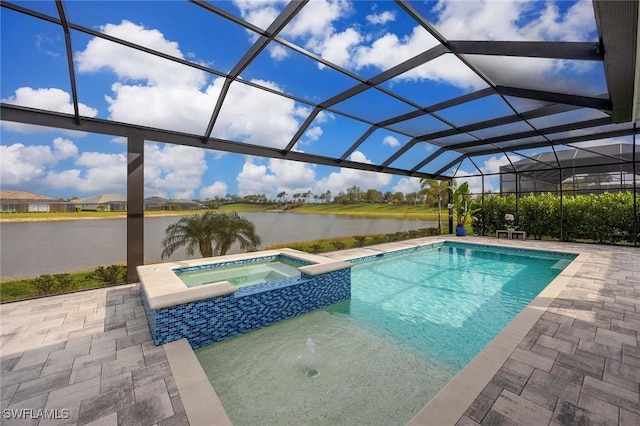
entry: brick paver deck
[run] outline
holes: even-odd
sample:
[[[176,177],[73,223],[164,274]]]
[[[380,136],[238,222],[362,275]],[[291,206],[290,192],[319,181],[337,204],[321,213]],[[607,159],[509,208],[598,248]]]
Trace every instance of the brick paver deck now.
[[[188,421],[163,348],[153,346],[136,284],[0,305],[0,405],[3,425],[89,424],[94,425],[187,425]],[[527,241],[500,241],[501,244],[550,250],[561,249],[587,253],[589,258],[537,322],[460,419],[457,425],[583,425],[594,424],[617,425],[640,425],[640,349],[637,342],[640,329],[640,249]],[[9,419],[7,409],[31,409],[34,417],[42,410],[58,410],[59,417],[69,414],[67,419]],[[469,242],[497,241],[494,239],[468,238]]]
[[[154,347],[136,285],[128,285],[0,305],[1,408],[3,425],[43,425],[64,424],[117,425],[181,425],[188,424],[163,347]],[[25,419],[9,418],[12,414],[29,417]],[[43,416],[54,416],[60,419],[44,419]],[[34,411],[4,411],[27,409]]]
[[[543,245],[551,251],[555,248],[576,249],[590,256],[511,355],[458,422],[458,426],[511,424],[516,425],[640,425],[640,348],[637,343],[640,330],[640,249],[603,246],[579,246],[567,244],[551,243]],[[540,242],[529,242],[539,248]]]

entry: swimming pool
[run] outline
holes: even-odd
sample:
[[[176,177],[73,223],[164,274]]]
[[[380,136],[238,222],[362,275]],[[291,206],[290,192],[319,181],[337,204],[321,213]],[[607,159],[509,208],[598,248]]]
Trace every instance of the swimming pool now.
[[[517,251],[465,244],[443,243],[401,254],[387,255],[353,262],[351,300],[197,351],[197,355],[235,425],[251,424],[259,419],[261,424],[404,424],[486,345],[519,312],[560,273],[573,256],[524,250]],[[298,359],[305,354],[305,341],[310,336],[315,343],[317,376],[309,379]],[[281,412],[293,413],[290,420],[282,420]],[[273,407],[284,407],[274,414]]]

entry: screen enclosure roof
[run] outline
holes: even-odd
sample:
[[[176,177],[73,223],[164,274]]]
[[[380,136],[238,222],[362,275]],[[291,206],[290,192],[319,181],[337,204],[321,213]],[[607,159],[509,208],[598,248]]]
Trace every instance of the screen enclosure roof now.
[[[340,4],[344,1],[268,1],[259,18],[246,9],[243,2],[136,2],[136,16],[128,16],[127,2],[2,2],[3,43],[10,43],[7,37],[29,37],[18,23],[27,20],[59,28],[68,66],[63,70],[27,70],[31,73],[63,72],[75,107],[72,113],[2,101],[2,120],[125,137],[135,131],[147,140],[282,159],[423,178],[454,178],[463,163],[471,164],[479,176],[488,172],[481,167],[482,160],[495,155],[510,163],[529,158],[528,167],[547,169],[560,163],[556,152],[565,149],[588,149],[610,163],[611,153],[591,147],[609,143],[634,145],[639,112],[638,1],[593,1],[591,18],[583,24],[594,29],[565,39],[542,33],[530,36],[524,33],[511,39],[475,33],[473,28],[454,29],[433,13],[440,4],[420,1],[353,2],[353,20],[349,27],[334,28],[335,44],[357,34],[357,29],[392,16],[395,32],[371,32],[367,43],[340,56],[326,39],[322,45],[309,34],[317,34],[313,17],[319,3]],[[89,102],[86,87],[103,83],[87,71],[77,47],[100,42],[111,47],[112,55],[134,55],[148,76],[157,62],[175,67],[176,72],[151,77],[177,88],[185,82],[176,77],[213,82],[206,92],[206,111],[184,126],[145,121],[144,115],[88,116],[81,107]],[[181,33],[201,38],[194,56],[184,55],[169,46],[161,50],[122,31],[114,33],[100,18],[100,8],[117,6],[123,22],[137,22],[148,8],[167,8],[165,19],[181,28],[173,37],[182,45]],[[286,131],[256,138],[248,124],[244,130],[230,131],[249,123],[267,130],[273,123],[273,110],[289,103],[296,112]],[[147,109],[166,106],[189,115],[190,98],[148,98]],[[382,141],[392,148],[386,156],[369,149]],[[390,14],[357,14],[355,9],[365,7]],[[625,156],[619,161],[638,162],[635,148],[631,157]],[[555,156],[557,161],[537,160],[543,154]],[[3,47],[2,62],[20,60],[6,56]],[[189,12],[190,19],[181,18],[180,10]],[[104,65],[117,57],[104,55]],[[136,79],[134,69],[128,78]]]

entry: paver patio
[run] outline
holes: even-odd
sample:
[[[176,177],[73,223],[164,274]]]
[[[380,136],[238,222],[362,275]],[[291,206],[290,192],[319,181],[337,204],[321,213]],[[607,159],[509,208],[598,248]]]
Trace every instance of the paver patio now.
[[[164,348],[153,346],[136,284],[0,305],[1,407],[3,411],[2,424],[178,425],[189,424]],[[640,250],[632,248],[530,241],[500,241],[500,244],[549,250],[566,250],[583,253],[588,256],[562,291],[546,310],[459,420],[458,425],[516,424],[521,425],[575,424],[640,425],[640,349],[637,342],[640,329]],[[31,409],[34,415],[40,410],[58,410],[57,415],[67,419],[10,419],[5,409]],[[473,237],[464,241],[496,243],[496,239]]]

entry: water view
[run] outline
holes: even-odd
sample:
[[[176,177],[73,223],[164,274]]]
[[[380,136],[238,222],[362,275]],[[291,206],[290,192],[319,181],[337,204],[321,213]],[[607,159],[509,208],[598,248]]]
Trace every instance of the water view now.
[[[2,278],[35,276],[40,274],[68,272],[126,261],[126,219],[88,219],[71,221],[2,223],[0,235],[0,269]],[[398,232],[437,226],[437,222],[421,220],[353,217],[336,215],[300,214],[276,212],[247,212],[241,213],[255,224],[257,233],[262,239],[262,247],[285,243],[343,236]],[[180,216],[150,217],[145,219],[145,263],[160,262],[162,249],[161,243],[167,226],[178,221]],[[167,260],[181,260],[189,258],[183,250],[178,250]],[[232,247],[229,254],[240,252]]]

